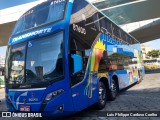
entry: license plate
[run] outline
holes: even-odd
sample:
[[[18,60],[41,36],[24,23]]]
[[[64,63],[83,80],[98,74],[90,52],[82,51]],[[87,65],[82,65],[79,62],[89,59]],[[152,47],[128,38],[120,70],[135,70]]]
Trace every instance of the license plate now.
[[[23,112],[30,112],[30,106],[20,106],[20,111]]]

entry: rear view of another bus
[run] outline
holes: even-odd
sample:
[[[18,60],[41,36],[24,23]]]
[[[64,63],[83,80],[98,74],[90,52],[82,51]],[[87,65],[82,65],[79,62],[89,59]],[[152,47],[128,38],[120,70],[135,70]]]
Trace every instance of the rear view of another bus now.
[[[155,58],[153,59],[148,59],[144,60],[144,64],[146,71],[153,70],[155,70],[160,69],[160,58]]]

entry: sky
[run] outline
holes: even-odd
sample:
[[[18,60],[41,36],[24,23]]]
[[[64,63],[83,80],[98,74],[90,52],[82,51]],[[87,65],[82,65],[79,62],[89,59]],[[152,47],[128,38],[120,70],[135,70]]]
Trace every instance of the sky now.
[[[5,45],[4,47],[0,47],[0,55],[5,56],[6,55],[6,51],[7,47]]]
[[[29,2],[38,1],[36,0],[0,0],[0,10],[3,9],[10,7],[12,7],[18,5],[24,4]],[[145,43],[145,44],[155,49],[160,49],[160,39],[152,41]],[[7,47],[6,46],[4,47],[0,47],[0,55],[1,55],[5,56]],[[95,0],[87,0],[91,2]]]
[[[155,39],[157,40],[153,40],[149,42],[146,42],[145,45],[149,46],[154,49],[160,50],[160,39]]]

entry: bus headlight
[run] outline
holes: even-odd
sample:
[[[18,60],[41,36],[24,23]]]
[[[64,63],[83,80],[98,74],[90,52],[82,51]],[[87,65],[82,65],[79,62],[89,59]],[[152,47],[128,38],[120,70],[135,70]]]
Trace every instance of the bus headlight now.
[[[64,92],[64,90],[62,89],[58,89],[60,90],[57,90],[48,94],[47,95],[45,99],[46,103],[47,102],[56,97]]]

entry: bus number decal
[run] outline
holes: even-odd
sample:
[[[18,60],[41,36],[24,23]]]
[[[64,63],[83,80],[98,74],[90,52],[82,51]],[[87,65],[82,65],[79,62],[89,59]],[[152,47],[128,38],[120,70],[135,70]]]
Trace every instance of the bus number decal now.
[[[85,35],[86,33],[86,29],[82,27],[75,24],[73,24],[73,30],[83,34]]]
[[[65,0],[56,0],[56,1],[54,1],[54,4],[57,4],[62,2],[65,2]],[[53,3],[52,4],[53,4]]]

